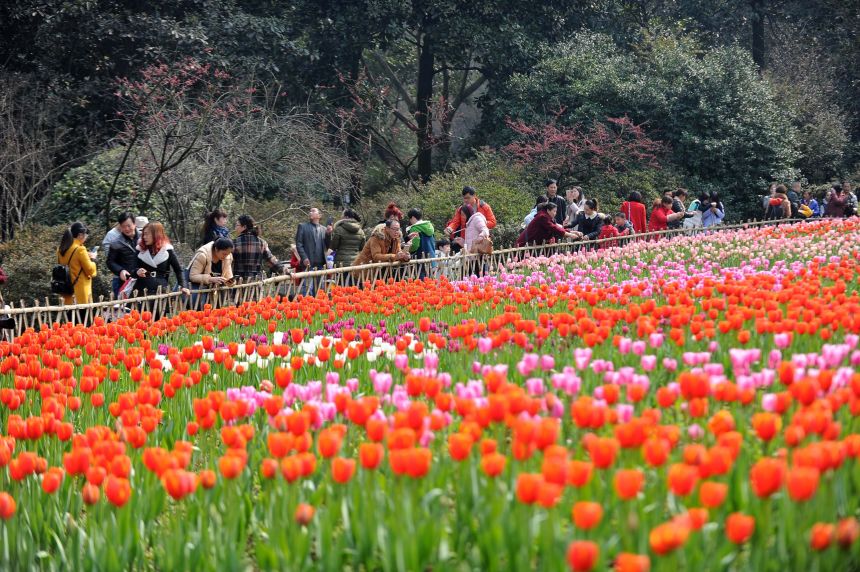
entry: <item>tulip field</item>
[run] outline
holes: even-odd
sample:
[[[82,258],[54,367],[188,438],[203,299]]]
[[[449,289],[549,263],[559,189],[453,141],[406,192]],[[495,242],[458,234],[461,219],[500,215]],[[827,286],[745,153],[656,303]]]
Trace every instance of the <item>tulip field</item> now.
[[[444,279],[380,284],[372,289],[342,288],[297,300],[267,299],[237,307],[188,312],[158,321],[136,311],[119,322],[47,327],[0,346],[0,570],[365,570],[369,571],[648,570],[845,570],[860,567],[860,218],[721,232],[518,260],[492,276],[451,283]]]

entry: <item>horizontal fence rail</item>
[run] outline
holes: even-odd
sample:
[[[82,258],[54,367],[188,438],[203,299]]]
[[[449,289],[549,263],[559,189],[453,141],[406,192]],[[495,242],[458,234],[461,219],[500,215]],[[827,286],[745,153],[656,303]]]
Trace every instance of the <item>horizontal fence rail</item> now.
[[[287,273],[221,287],[196,289],[188,296],[177,290],[166,292],[159,291],[121,300],[110,298],[83,304],[52,304],[48,298],[43,305],[38,300],[28,307],[22,300],[17,307],[12,303],[0,311],[0,318],[10,318],[15,327],[4,329],[5,336],[18,336],[29,328],[38,329],[45,325],[66,321],[74,323],[91,324],[95,318],[102,317],[109,321],[121,317],[133,309],[151,312],[155,318],[174,315],[185,310],[202,310],[206,304],[216,307],[239,305],[272,296],[292,297],[300,295],[314,296],[318,291],[329,291],[334,286],[372,288],[381,282],[445,277],[450,281],[462,280],[472,276],[493,275],[506,269],[514,262],[533,257],[543,257],[595,248],[617,246],[622,247],[625,243],[669,237],[701,235],[780,224],[790,224],[797,221],[780,220],[776,221],[750,221],[733,225],[719,225],[707,228],[685,228],[643,233],[622,237],[583,241],[564,241],[547,244],[500,249],[488,254],[468,254],[443,257],[414,259],[406,262],[380,263]]]

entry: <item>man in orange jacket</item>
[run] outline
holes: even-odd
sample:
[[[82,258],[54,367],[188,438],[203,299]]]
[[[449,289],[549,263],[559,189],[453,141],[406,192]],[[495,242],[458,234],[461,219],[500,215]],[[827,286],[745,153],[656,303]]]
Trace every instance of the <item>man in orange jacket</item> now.
[[[467,186],[462,189],[463,205],[470,205],[474,211],[481,212],[485,217],[487,221],[487,228],[492,229],[498,224],[490,205],[476,196],[476,191],[472,186]],[[455,211],[453,218],[449,222],[444,230],[446,236],[453,238],[462,236],[467,222],[466,217],[462,214],[460,206]]]

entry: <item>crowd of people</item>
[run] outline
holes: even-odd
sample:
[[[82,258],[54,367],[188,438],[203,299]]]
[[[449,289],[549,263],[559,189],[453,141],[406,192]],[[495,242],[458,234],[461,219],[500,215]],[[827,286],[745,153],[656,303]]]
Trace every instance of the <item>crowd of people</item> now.
[[[546,180],[545,192],[537,201],[535,207],[525,218],[516,245],[521,246],[548,243],[564,239],[576,241],[600,241],[601,247],[615,246],[616,242],[611,240],[643,233],[685,228],[707,228],[721,223],[725,217],[725,208],[716,193],[702,194],[687,204],[688,191],[681,188],[667,192],[652,203],[650,216],[640,191],[631,192],[618,211],[608,214],[600,212],[597,198],[586,198],[581,187],[571,187],[565,191],[565,197],[559,196],[557,180]]]
[[[479,255],[464,262],[461,254],[487,255],[493,251],[492,231],[498,223],[490,205],[479,197],[475,188],[468,186],[462,189],[462,201],[438,238],[435,227],[418,208],[410,208],[405,215],[397,203],[389,203],[378,223],[366,229],[360,214],[346,207],[339,220],[323,223],[321,210],[311,207],[307,221],[298,226],[288,261],[281,262],[271,251],[253,218],[247,215],[238,216],[232,233],[228,227],[228,214],[220,208],[206,214],[197,251],[184,266],[179,259],[162,224],[128,212],[121,213],[101,244],[113,278],[111,286],[116,299],[168,290],[171,272],[175,277],[176,288],[192,298],[192,303],[207,299],[198,290],[255,280],[270,272],[297,272],[380,263],[404,262],[417,258],[438,259],[419,269],[419,276],[439,276],[468,263],[467,272],[480,274],[487,271]],[[617,240],[648,232],[678,229],[705,229],[721,224],[727,213],[717,193],[702,193],[694,197],[684,188],[668,191],[654,200],[649,211],[640,192],[633,190],[615,213],[601,213],[597,198],[587,198],[581,186],[570,187],[561,196],[557,181],[550,179],[531,212],[524,218],[516,246],[543,245],[561,241],[598,241],[601,248],[615,245]],[[818,198],[796,181],[789,186],[773,183],[767,196],[761,196],[764,219],[807,219],[817,217],[842,217],[857,214],[857,197],[846,180]],[[98,247],[89,251],[85,246],[90,234],[85,224],[77,221],[66,230],[59,244],[51,288],[68,304],[92,301],[92,281],[97,272]],[[314,294],[321,285],[322,275],[311,274],[296,282],[302,294]],[[365,268],[354,271],[346,280],[357,285],[376,274]],[[398,269],[388,269],[383,276],[398,276]]]
[[[774,183],[770,186],[768,195],[761,197],[765,220],[788,218],[810,219],[817,217],[843,217],[854,216],[858,214],[858,197],[849,180],[844,180],[840,183],[834,184],[824,193],[816,197],[811,189],[803,189],[799,181],[793,182],[789,188],[783,184]]]

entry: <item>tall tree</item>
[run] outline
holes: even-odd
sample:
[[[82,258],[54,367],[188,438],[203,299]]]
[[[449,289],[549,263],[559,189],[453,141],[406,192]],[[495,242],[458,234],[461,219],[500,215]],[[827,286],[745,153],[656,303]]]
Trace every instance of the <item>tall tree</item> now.
[[[390,115],[415,135],[415,156],[402,162],[411,171],[414,162],[417,177],[426,181],[434,170],[434,150],[439,149],[444,157],[450,152],[450,130],[459,107],[489,81],[507,77],[514,71],[524,70],[538,57],[538,47],[542,41],[553,41],[567,27],[579,24],[587,3],[576,0],[562,0],[551,5],[505,0],[492,0],[478,3],[459,0],[400,0],[387,3],[391,23],[399,32],[396,40],[369,53],[366,58],[370,81],[377,89],[394,95],[386,100]],[[404,56],[404,44],[412,51]]]

